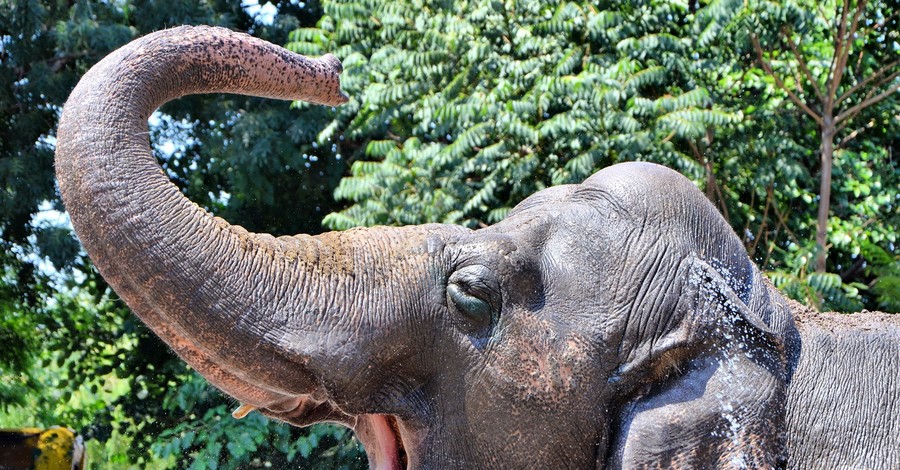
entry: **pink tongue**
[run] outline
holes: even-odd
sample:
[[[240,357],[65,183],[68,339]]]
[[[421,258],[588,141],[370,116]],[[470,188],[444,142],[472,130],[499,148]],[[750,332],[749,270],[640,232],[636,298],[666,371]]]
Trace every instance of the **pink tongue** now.
[[[371,415],[371,422],[373,430],[375,434],[378,448],[377,453],[378,456],[376,470],[400,470],[400,464],[398,452],[399,447],[394,434],[390,427],[389,423],[384,415]]]

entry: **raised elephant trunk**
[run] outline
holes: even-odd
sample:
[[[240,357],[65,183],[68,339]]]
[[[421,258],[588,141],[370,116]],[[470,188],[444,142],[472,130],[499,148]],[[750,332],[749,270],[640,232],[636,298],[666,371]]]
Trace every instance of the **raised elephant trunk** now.
[[[339,273],[357,270],[354,260],[367,247],[355,248],[359,232],[317,238],[306,236],[275,238],[269,235],[251,233],[215,217],[185,198],[158,166],[148,141],[147,119],[155,109],[167,101],[187,94],[225,92],[337,105],[348,100],[339,87],[340,61],[330,54],[314,61],[254,38],[219,28],[185,27],[156,32],[137,40],[107,57],[87,73],[70,96],[60,120],[56,164],[61,194],[78,236],[103,276],[139,317],[192,366],[239,400],[277,412],[296,408],[298,393],[316,394],[322,380],[304,368],[303,348],[290,342],[304,339],[302,334],[326,336],[328,341],[339,342],[343,333],[332,331],[314,332],[309,325],[318,324],[325,328],[340,321],[338,309],[326,307],[349,290],[366,290],[339,282]]]

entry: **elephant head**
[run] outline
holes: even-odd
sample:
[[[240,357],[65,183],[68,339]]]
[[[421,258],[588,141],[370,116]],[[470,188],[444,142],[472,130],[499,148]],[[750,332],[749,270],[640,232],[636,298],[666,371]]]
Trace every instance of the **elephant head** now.
[[[103,276],[139,317],[193,367],[248,408],[299,426],[327,420],[354,428],[375,468],[478,468],[585,467],[778,465],[784,454],[785,347],[792,320],[778,296],[770,292],[734,234],[693,184],[673,171],[647,163],[622,164],[602,170],[581,184],[550,188],[524,200],[503,222],[477,231],[441,224],[406,227],[377,227],[311,236],[276,237],[248,232],[213,216],[186,199],[162,172],[151,154],[146,131],[147,116],[165,101],[190,93],[231,92],[336,105],[346,100],[339,89],[340,63],[331,55],[312,61],[248,36],[217,28],[183,27],[146,35],[109,56],[85,75],[65,105],[58,132],[57,171],[61,192],[78,236]]]

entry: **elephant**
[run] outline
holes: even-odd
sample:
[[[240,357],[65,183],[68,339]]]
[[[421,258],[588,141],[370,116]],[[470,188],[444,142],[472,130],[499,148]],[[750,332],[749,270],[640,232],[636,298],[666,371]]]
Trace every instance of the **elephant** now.
[[[65,103],[57,133],[56,168],[60,191],[77,235],[100,273],[139,318],[209,382],[241,402],[236,418],[253,410],[298,427],[329,421],[351,428],[363,445],[372,468],[900,468],[900,340],[898,317],[875,313],[847,316],[817,313],[782,297],[750,260],[739,238],[693,183],[675,171],[647,162],[622,163],[602,169],[581,183],[551,187],[524,199],[500,223],[475,230],[447,224],[361,228],[321,234],[273,237],[229,224],[188,200],[164,174],[152,155],[147,130],[148,116],[164,102],[192,93],[228,92],[336,106],[348,100],[340,89],[341,62],[330,54],[311,60],[247,35],[213,27],[180,27],[149,34],[115,51],[86,73]]]

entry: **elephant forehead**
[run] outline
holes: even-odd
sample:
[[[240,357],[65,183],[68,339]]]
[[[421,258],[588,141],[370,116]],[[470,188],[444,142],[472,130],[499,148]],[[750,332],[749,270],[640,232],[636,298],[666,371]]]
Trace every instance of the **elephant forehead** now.
[[[494,237],[502,237],[518,247],[518,255],[539,255],[549,248],[557,251],[566,250],[584,252],[592,250],[603,239],[599,236],[604,227],[605,218],[590,205],[565,201],[554,201],[551,203],[536,205],[518,211],[496,225],[477,231],[476,235],[488,240]]]
[[[459,238],[455,243],[448,245],[460,258],[481,257],[487,254],[494,254],[502,257],[506,257],[512,253],[519,251],[520,244],[509,233],[493,231],[479,231],[471,235]]]
[[[585,180],[580,186],[601,189],[619,199],[626,200],[635,200],[639,198],[669,199],[683,195],[698,192],[697,187],[688,179],[676,171],[661,165],[645,162],[627,162],[602,169]]]

